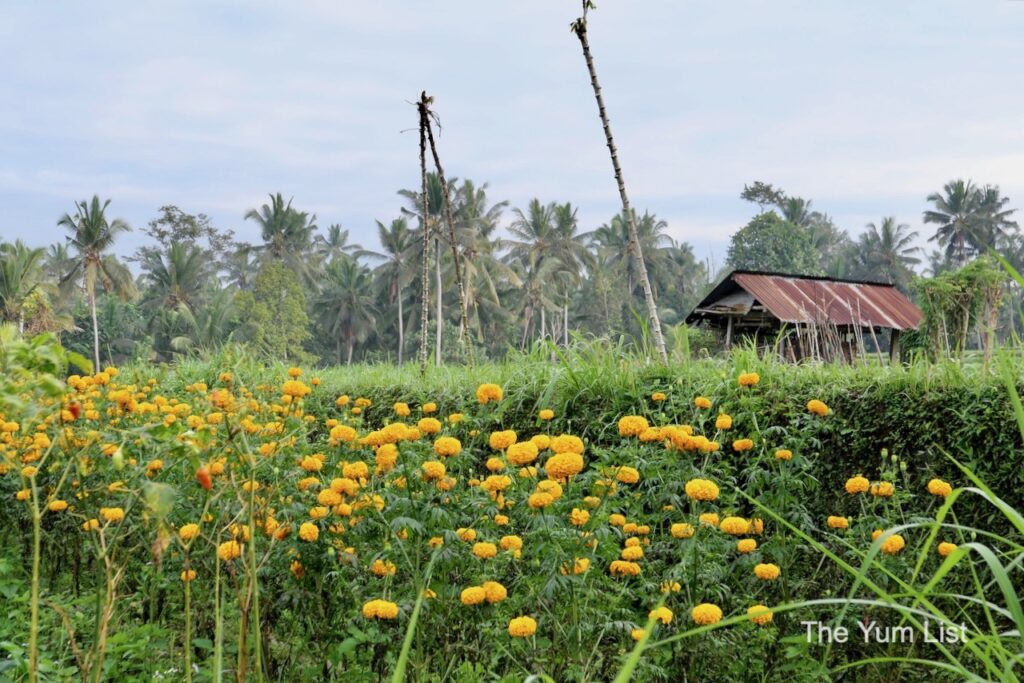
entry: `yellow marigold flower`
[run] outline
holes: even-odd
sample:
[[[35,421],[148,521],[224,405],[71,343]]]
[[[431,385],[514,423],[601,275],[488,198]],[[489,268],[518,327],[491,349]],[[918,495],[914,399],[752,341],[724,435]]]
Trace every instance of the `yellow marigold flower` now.
[[[421,467],[426,480],[430,481],[442,479],[446,474],[446,468],[443,462],[436,461],[426,461]]]
[[[312,519],[317,520],[325,518],[329,513],[328,507],[324,506],[315,506],[310,509],[309,514]]]
[[[493,604],[505,600],[507,596],[507,590],[501,583],[494,581],[485,581],[481,586],[485,592],[485,598],[488,603]]]
[[[905,539],[900,534],[893,534],[884,541],[881,548],[884,553],[891,555],[897,554],[902,551],[906,544]]]
[[[676,581],[671,582],[663,582],[660,587],[662,593],[677,593],[681,591],[681,584]]]
[[[347,425],[338,425],[330,429],[329,436],[329,440],[332,445],[337,445],[342,442],[347,443],[351,442],[356,439],[357,433],[355,429]]]
[[[554,411],[550,409],[543,409],[539,411],[538,415],[541,420],[548,421],[554,418]]]
[[[180,577],[181,581],[186,583],[193,581],[197,576],[197,571],[190,569],[181,572]]]
[[[438,411],[437,403],[429,402],[422,405],[421,410],[424,414],[432,414]]]
[[[365,603],[362,609],[362,613],[365,618],[373,618],[385,620],[391,620],[397,617],[399,610],[397,604],[395,603],[379,599],[375,599]]]
[[[930,480],[927,485],[928,492],[932,495],[940,497],[947,497],[952,491],[952,486],[948,483],[940,479],[935,478]]]
[[[958,546],[956,544],[949,542],[943,542],[938,545],[937,550],[938,554],[942,557],[946,557],[956,550]]]
[[[30,478],[34,476],[38,473],[38,468],[34,466],[26,466],[21,469],[21,476],[25,478]]]
[[[733,517],[727,517],[720,522],[720,529],[724,532],[730,535],[739,536],[747,534],[750,529],[750,524],[745,518],[731,516]]]
[[[589,521],[590,517],[589,511],[578,508],[573,508],[570,514],[570,523],[574,526],[583,526]]]
[[[493,519],[496,525],[500,526],[504,526],[509,524],[510,520],[506,515],[496,514]]]
[[[294,379],[300,377],[303,373],[301,369],[297,367],[290,367],[287,372],[288,376]]]
[[[26,501],[30,500],[31,496],[31,489],[20,489],[16,494],[16,499],[19,501]]]
[[[282,392],[286,397],[297,398],[302,398],[312,392],[311,391],[310,387],[298,380],[288,380],[282,386]]]
[[[123,521],[125,513],[122,507],[112,507],[110,508],[104,507],[100,509],[100,515],[107,523],[117,523]]]
[[[302,469],[308,472],[316,472],[321,470],[323,466],[323,461],[317,457],[311,456],[304,456],[300,464]]]
[[[200,532],[200,526],[195,523],[189,523],[182,526],[179,530],[178,534],[181,540],[187,543],[188,542],[196,538]]]
[[[481,559],[489,559],[495,557],[497,554],[497,548],[493,543],[485,542],[478,542],[474,544],[472,551],[475,556]]]
[[[543,492],[535,492],[528,497],[528,506],[533,509],[542,509],[550,505],[554,502],[554,498],[551,494]]]
[[[733,421],[731,416],[727,414],[723,413],[717,417],[715,425],[716,429],[724,431],[730,429],[732,426]]]
[[[617,468],[616,477],[617,481],[626,484],[634,484],[639,482],[640,475],[637,469],[626,466]]]
[[[697,478],[688,481],[685,485],[685,491],[688,497],[696,501],[712,501],[717,499],[719,495],[719,488],[715,483],[709,480]]]
[[[371,566],[371,571],[374,575],[382,577],[396,574],[396,566],[390,561],[379,559],[375,559]]]
[[[674,538],[683,539],[691,538],[694,534],[695,530],[693,526],[687,523],[675,523],[671,525],[671,534]]]
[[[343,477],[353,480],[368,479],[369,477],[369,469],[367,464],[362,461],[357,461],[350,463],[344,463],[342,469]]]
[[[500,538],[499,545],[503,551],[517,551],[522,549],[523,543],[521,537],[514,535],[507,535]]]
[[[738,452],[740,452],[752,449],[754,446],[753,440],[745,438],[746,439],[733,440],[733,449]]]
[[[667,398],[666,394],[662,392],[654,392],[651,396],[651,400],[655,402],[664,402]]]
[[[511,619],[508,626],[508,632],[511,637],[529,637],[534,635],[537,628],[537,624],[535,620],[528,616],[522,616]]]
[[[662,606],[650,611],[649,615],[649,619],[654,619],[664,625],[670,624],[673,618],[673,613],[669,608]]]
[[[218,547],[217,554],[220,560],[224,562],[229,562],[241,556],[243,546],[234,540],[230,540],[219,545]]]
[[[718,606],[711,603],[702,603],[691,609],[691,617],[694,622],[699,625],[711,625],[720,622],[723,615],[722,611]]]
[[[754,372],[742,373],[738,376],[738,384],[745,387],[754,386],[760,382],[760,377],[758,373]]]
[[[460,595],[460,601],[464,604],[469,606],[481,604],[486,600],[486,593],[485,589],[479,586],[473,586],[463,590]]]
[[[870,483],[868,479],[860,475],[858,475],[847,480],[845,484],[845,489],[849,494],[853,495],[867,492],[870,488]]]
[[[776,459],[787,461],[791,460],[793,456],[792,450],[783,449],[779,449],[775,451],[775,455]]]
[[[479,385],[476,392],[477,401],[481,404],[486,404],[490,402],[495,402],[500,401],[503,397],[503,390],[499,385],[489,383]]]
[[[319,536],[319,528],[314,524],[310,522],[305,522],[300,526],[298,534],[303,541],[310,542],[315,542]]]
[[[524,441],[526,442],[514,443],[507,445],[506,456],[511,464],[519,466],[526,465],[536,460],[539,453],[538,447],[531,441]],[[493,437],[492,433],[492,447],[494,447]]]
[[[648,443],[652,443],[664,440],[664,438],[661,428],[651,427],[642,432],[638,437],[641,442]]]
[[[743,554],[748,554],[753,552],[757,549],[757,544],[756,540],[747,538],[749,539],[742,539],[737,542],[737,551]]]
[[[820,400],[812,399],[806,405],[807,410],[812,413],[819,416],[824,416],[828,414],[829,410],[828,406]]]
[[[760,626],[764,626],[772,622],[773,618],[773,614],[767,606],[759,604],[747,608],[747,613],[752,622]]]
[[[894,486],[891,482],[883,481],[871,486],[870,491],[872,496],[879,497],[892,497],[895,490]]]
[[[551,444],[551,437],[545,434],[538,434],[531,437],[530,442],[534,444],[537,448],[539,452],[548,449]]]
[[[777,565],[770,563],[759,563],[754,568],[754,573],[759,579],[766,580],[774,580],[778,578],[781,572],[779,567]]]
[[[614,576],[638,576],[641,572],[641,568],[639,564],[629,561],[617,560],[610,563],[610,573]]]
[[[568,574],[570,570],[574,575],[578,575],[586,573],[589,570],[591,563],[590,559],[586,558],[574,558],[572,569],[566,566],[562,566],[562,574]]]
[[[849,526],[849,520],[847,517],[837,516],[829,516],[827,519],[827,523],[830,528],[837,529],[847,529]]]
[[[644,629],[632,629],[631,632],[631,638],[635,641],[639,641],[645,636],[646,632]]]
[[[445,457],[452,457],[458,455],[461,451],[462,447],[460,441],[456,438],[448,436],[441,436],[434,443],[434,451],[438,456]]]
[[[504,450],[516,443],[517,439],[516,431],[511,430],[492,432],[489,436],[489,443],[490,447],[496,450]]]
[[[64,500],[56,499],[49,502],[47,507],[49,511],[54,512],[60,512],[66,510],[68,507],[68,503]]]
[[[449,424],[456,424],[460,422],[464,419],[464,415],[461,413],[452,413],[447,417]]]
[[[444,545],[444,541],[443,537],[439,536],[434,536],[429,539],[428,544],[429,548],[435,548],[440,547]]]
[[[83,531],[93,531],[99,529],[100,525],[99,520],[95,518],[92,518],[83,523],[81,527]]]
[[[618,526],[620,527],[626,525],[626,518],[623,514],[614,513],[609,516],[609,523],[613,526]]]
[[[699,396],[694,399],[694,404],[697,408],[702,409],[710,409],[712,405],[712,401],[706,397],[702,396]]]
[[[572,435],[562,434],[551,439],[549,446],[552,451],[556,454],[569,453],[574,453],[582,455],[584,451],[584,446],[583,442],[579,437]]]
[[[486,469],[491,472],[499,472],[505,469],[506,465],[503,459],[499,457],[489,457],[485,464]]]
[[[550,479],[558,481],[565,481],[579,473],[584,469],[585,464],[581,454],[573,452],[564,452],[562,453],[557,453],[548,458],[545,464],[545,472]]]
[[[400,417],[407,417],[411,412],[409,407],[407,403],[403,402],[396,402],[393,406],[394,412]]]
[[[592,508],[596,508],[600,505],[601,499],[596,496],[587,496],[583,498],[584,504],[588,507]]]
[[[720,521],[719,514],[712,512],[707,513],[702,513],[698,518],[700,523],[706,525],[715,527],[719,526]]]
[[[435,418],[429,417],[424,417],[417,422],[417,427],[423,434],[432,435],[440,432],[442,425],[440,421]]]
[[[250,480],[242,483],[242,490],[246,493],[250,493],[259,490],[261,486],[259,482],[254,480]]]
[[[637,545],[623,548],[620,554],[621,559],[631,561],[636,561],[642,559],[644,555],[643,549]]]
[[[641,416],[631,415],[619,418],[618,425],[618,429],[620,436],[628,437],[633,436],[637,436],[649,427],[647,419]]]
[[[476,538],[476,533],[474,529],[468,528],[459,528],[456,532],[457,537],[461,540],[465,542],[473,542]]]

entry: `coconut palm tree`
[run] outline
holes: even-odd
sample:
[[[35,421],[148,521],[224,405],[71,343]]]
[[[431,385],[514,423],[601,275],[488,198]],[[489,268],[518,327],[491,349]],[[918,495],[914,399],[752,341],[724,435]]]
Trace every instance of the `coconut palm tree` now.
[[[336,352],[337,362],[341,362],[342,343],[346,351],[346,364],[351,364],[355,344],[366,340],[376,325],[376,310],[371,288],[372,278],[370,270],[350,258],[339,258],[328,263],[324,271],[324,282],[316,303],[321,325],[336,341]]]
[[[568,346],[569,338],[569,308],[572,287],[578,286],[582,278],[583,269],[589,255],[586,236],[578,231],[577,209],[568,202],[554,205],[553,218],[554,251],[561,264],[560,279],[563,297],[561,318],[563,343]]]
[[[397,304],[397,319],[398,342],[397,360],[399,365],[403,364],[405,343],[404,306],[405,290],[417,277],[418,261],[415,257],[417,247],[421,246],[408,226],[407,220],[403,217],[393,220],[389,227],[377,220],[378,235],[384,252],[361,251],[362,256],[385,261],[374,270],[375,281],[381,283],[386,302],[392,305]]]
[[[436,173],[430,172],[427,176],[426,197],[427,215],[423,216],[423,192],[405,189],[399,190],[398,194],[407,200],[410,206],[401,208],[402,213],[419,219],[421,226],[425,226],[429,234],[434,236],[434,253],[436,301],[435,363],[439,366],[441,361],[441,346],[443,326],[443,255],[442,246],[446,238],[445,231],[441,229],[444,213],[444,194],[440,178]],[[457,184],[457,178],[449,178],[448,183],[452,188]],[[421,229],[414,232],[422,239]],[[423,258],[423,250],[421,246],[418,254]]]
[[[300,279],[308,287],[315,290],[317,282],[316,274],[309,258],[315,243],[314,236],[317,230],[316,216],[292,207],[292,198],[285,202],[281,193],[270,195],[270,204],[263,204],[260,209],[250,209],[245,215],[245,220],[252,220],[259,225],[263,244],[251,248],[260,256],[284,262]]]
[[[959,179],[945,184],[942,193],[932,193],[926,199],[934,205],[933,209],[925,211],[923,215],[923,222],[938,225],[936,232],[928,241],[937,241],[940,247],[945,249],[948,257],[960,264],[966,262],[973,250],[972,241],[978,230],[982,227],[985,210],[982,204],[983,196],[972,182]]]
[[[896,285],[902,292],[908,292],[910,283],[914,274],[914,267],[922,262],[918,255],[921,251],[920,247],[913,245],[919,233],[911,230],[909,225],[896,222],[895,217],[884,217],[879,224],[868,223],[866,232],[859,237],[857,250],[859,265],[864,277],[881,277]]]
[[[342,255],[359,255],[364,251],[361,245],[348,242],[350,235],[349,230],[342,228],[340,224],[333,224],[328,227],[326,235],[317,235],[314,240],[314,244],[317,254],[322,263]]]
[[[42,264],[44,256],[44,250],[40,248],[30,248],[18,239],[15,243],[0,243],[0,320],[16,323],[22,333],[25,329],[24,306],[26,302],[44,283]]]
[[[1018,223],[1010,218],[1016,210],[1006,208],[1010,198],[1001,195],[999,187],[986,185],[978,190],[981,216],[980,224],[971,237],[972,243],[978,253],[993,249],[1005,248],[1010,242],[1018,227]]]
[[[142,280],[147,285],[141,306],[149,316],[148,326],[153,338],[153,347],[167,361],[186,344],[181,338],[187,339],[186,332],[195,326],[194,316],[202,306],[204,290],[213,276],[213,263],[207,251],[193,244],[173,243],[165,253],[155,250],[146,252],[141,265],[143,271]]]
[[[92,320],[94,361],[98,369],[100,363],[99,348],[99,331],[96,309],[96,288],[98,281],[105,289],[125,299],[135,295],[135,288],[129,271],[112,256],[107,254],[120,233],[132,230],[123,219],[107,220],[106,211],[112,200],[101,201],[95,194],[91,201],[77,201],[75,215],[66,214],[58,220],[58,225],[69,232],[68,241],[75,251],[74,264],[64,277],[64,282],[80,281],[84,287]]]

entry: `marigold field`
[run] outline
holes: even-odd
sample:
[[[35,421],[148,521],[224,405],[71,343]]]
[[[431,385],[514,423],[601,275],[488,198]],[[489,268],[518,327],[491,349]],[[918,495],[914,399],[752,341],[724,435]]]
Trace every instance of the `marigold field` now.
[[[67,376],[58,349],[26,341],[6,354],[1,421],[0,585],[6,618],[0,626],[0,678],[54,680],[389,680],[446,681],[599,680],[827,680],[841,674],[857,680],[1016,680],[1020,673],[1021,575],[1020,442],[1009,384],[982,370],[793,368],[759,360],[754,353],[674,368],[606,360],[560,366],[536,362],[417,374],[415,370],[268,368],[234,355],[169,367],[135,366]],[[930,624],[966,624],[969,643],[862,644],[856,634],[857,622],[919,629]],[[802,619],[846,624],[855,635],[845,646],[806,643]],[[919,410],[941,398],[916,424],[871,422],[890,398],[900,410]]]

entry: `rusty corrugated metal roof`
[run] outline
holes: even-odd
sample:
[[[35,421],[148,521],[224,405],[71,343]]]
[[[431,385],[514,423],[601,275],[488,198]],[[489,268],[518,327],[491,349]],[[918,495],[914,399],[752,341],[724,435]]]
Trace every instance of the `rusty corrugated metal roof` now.
[[[838,325],[856,325],[864,327],[882,327],[904,330],[917,328],[923,318],[920,309],[891,285],[761,273],[735,272],[729,276],[735,283],[748,292],[775,317],[784,322],[797,323],[821,323],[828,322]]]

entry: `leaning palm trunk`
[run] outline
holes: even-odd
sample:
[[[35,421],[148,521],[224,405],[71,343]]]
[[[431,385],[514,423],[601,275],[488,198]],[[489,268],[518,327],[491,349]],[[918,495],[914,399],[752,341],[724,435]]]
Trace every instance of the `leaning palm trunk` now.
[[[429,311],[429,269],[430,251],[427,190],[426,155],[427,98],[424,90],[418,104],[420,133],[419,152],[421,176],[421,193],[422,207],[421,220],[423,236],[423,255],[421,313],[420,368],[421,374],[425,374],[428,354],[428,344],[427,340]]]
[[[580,41],[597,103],[617,183],[629,234],[629,246],[632,257],[637,265],[638,275],[643,288],[646,305],[656,348],[663,362],[668,360],[666,349],[656,305],[644,261],[636,227],[635,218],[631,209],[616,149],[587,36],[586,13],[593,5],[591,0],[583,0],[583,15],[572,24],[572,29],[576,34]]]
[[[437,292],[436,295],[436,322],[435,345],[435,366],[440,367],[442,359],[443,303],[443,287],[441,261],[442,257],[441,245],[439,237],[435,237],[435,284]]]
[[[468,310],[462,271],[462,264],[455,233],[453,216],[447,182],[444,173],[440,160],[429,117],[427,123],[427,133],[433,158],[441,187],[448,233],[453,257],[455,275],[459,297],[461,318],[459,336],[460,341],[465,345],[468,365],[473,366],[472,345],[469,340],[468,329]],[[440,330],[437,338],[440,339]]]

